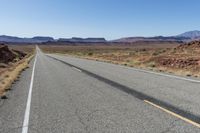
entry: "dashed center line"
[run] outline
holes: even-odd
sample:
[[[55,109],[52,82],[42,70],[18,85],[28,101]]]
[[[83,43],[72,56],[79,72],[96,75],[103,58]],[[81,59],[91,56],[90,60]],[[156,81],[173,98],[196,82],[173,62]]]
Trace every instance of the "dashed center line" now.
[[[68,63],[62,60],[58,59],[54,57],[48,56],[49,57],[67,65],[79,71],[81,71],[86,74],[99,80],[112,86],[137,98],[165,112],[188,123],[197,127],[200,128],[200,117],[193,114],[184,110],[178,108],[171,104],[167,103],[163,101],[147,95],[146,94],[133,89],[134,88],[130,88],[122,84],[120,84],[116,82],[101,76],[91,72],[90,71],[79,68],[77,68],[71,64]],[[190,80],[193,82],[198,82],[200,81],[196,81]],[[184,79],[182,80],[186,80],[188,79]],[[172,77],[175,78],[177,77]]]
[[[75,67],[71,67],[74,69],[80,72],[81,72],[83,71]]]

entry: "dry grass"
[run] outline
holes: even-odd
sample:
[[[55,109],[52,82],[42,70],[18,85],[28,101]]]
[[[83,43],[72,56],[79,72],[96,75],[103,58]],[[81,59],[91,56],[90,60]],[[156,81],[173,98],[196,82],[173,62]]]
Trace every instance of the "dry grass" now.
[[[31,44],[32,45],[28,44],[30,45],[26,44],[28,45],[22,44],[24,45],[20,44],[22,45],[18,44],[19,45],[13,45],[9,44],[8,47],[11,49],[21,51],[28,54],[33,54],[35,49],[35,45]]]
[[[0,78],[0,96],[4,96],[6,91],[8,91],[10,88],[13,82],[17,80],[19,78],[19,74],[24,70],[29,67],[29,63],[30,61],[33,57],[33,55],[30,55],[20,61],[7,68],[1,73]]]
[[[105,46],[107,45],[99,46],[79,46],[54,45],[40,46],[40,47],[44,52],[61,54],[70,55],[81,58],[85,58],[87,59],[106,62],[123,65],[133,67],[151,70],[160,72],[173,73],[177,75],[188,76],[200,77],[200,62],[199,60],[199,65],[191,64],[194,63],[189,60],[192,59],[199,59],[200,61],[200,49],[180,49],[176,47],[180,45],[174,44],[174,45],[170,43],[168,46],[168,44],[162,45],[163,44],[157,45],[151,44],[139,46],[119,46],[121,45],[113,46]],[[166,62],[162,62],[166,60]]]

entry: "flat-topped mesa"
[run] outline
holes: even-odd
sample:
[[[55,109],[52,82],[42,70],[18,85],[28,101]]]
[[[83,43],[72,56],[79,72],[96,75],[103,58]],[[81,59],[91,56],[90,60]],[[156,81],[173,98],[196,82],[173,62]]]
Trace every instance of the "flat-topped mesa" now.
[[[37,36],[32,38],[33,40],[37,40],[39,43],[39,41],[42,42],[54,41],[54,38],[52,37],[47,37],[41,36]]]
[[[58,42],[73,42],[82,43],[82,42],[86,43],[90,43],[91,41],[91,43],[106,42],[106,39],[104,38],[83,38],[73,37],[71,38],[62,38],[58,39]]]

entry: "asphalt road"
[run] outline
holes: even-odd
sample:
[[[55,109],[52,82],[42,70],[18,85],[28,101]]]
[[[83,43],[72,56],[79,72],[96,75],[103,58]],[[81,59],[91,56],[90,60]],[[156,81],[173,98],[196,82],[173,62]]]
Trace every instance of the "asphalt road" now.
[[[200,108],[199,104],[200,98],[200,81],[193,79],[187,79],[183,77],[176,77],[172,75],[159,74],[112,64],[81,59],[57,55],[46,55],[37,49],[36,61],[31,62],[31,67],[22,73],[20,80],[13,85],[10,92],[8,92],[8,99],[4,100],[0,100],[0,132],[5,133],[91,133],[101,132],[108,133],[119,133],[123,132],[132,133],[196,133],[200,132],[200,128],[198,123],[200,123]],[[28,106],[30,101],[30,106]]]

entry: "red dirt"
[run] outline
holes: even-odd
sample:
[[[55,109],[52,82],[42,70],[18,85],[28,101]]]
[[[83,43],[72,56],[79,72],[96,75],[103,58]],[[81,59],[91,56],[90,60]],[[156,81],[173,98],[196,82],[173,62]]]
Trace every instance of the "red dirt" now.
[[[195,49],[193,48],[197,49],[195,48],[200,48],[200,41],[194,41],[184,44],[181,45],[176,48],[178,49]]]
[[[157,63],[160,65],[169,67],[182,68],[187,68],[193,66],[200,66],[199,64],[200,60],[200,59],[189,58],[185,58],[184,60],[184,58],[180,59],[181,58],[176,58],[162,57],[164,58],[159,58],[157,59]]]
[[[186,69],[200,70],[200,41],[195,41],[182,45],[179,46],[174,49],[174,53],[172,53],[172,51],[166,53],[160,56],[152,58],[151,60],[154,60],[157,64],[161,66],[173,68]]]

